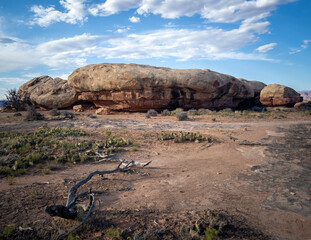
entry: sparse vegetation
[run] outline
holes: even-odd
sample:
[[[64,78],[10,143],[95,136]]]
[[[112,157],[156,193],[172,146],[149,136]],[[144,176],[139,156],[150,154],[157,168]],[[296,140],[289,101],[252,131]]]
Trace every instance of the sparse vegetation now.
[[[59,113],[58,109],[53,109],[49,111],[49,114],[52,116],[59,116],[60,115],[60,111]]]
[[[7,94],[5,94],[6,100],[6,101],[4,105],[6,107],[8,107],[13,110],[20,111],[18,110],[23,110],[23,104],[21,100],[17,90],[15,89],[11,89],[7,90]]]
[[[111,136],[111,132],[107,131],[106,136],[108,138],[102,141],[88,140],[86,132],[77,129],[63,128],[41,128],[32,133],[8,132],[0,132],[0,174],[16,176],[25,173],[28,168],[35,167],[38,169],[42,169],[42,174],[48,174],[51,170],[50,166],[56,163],[73,163],[96,160],[97,156],[95,154],[98,146],[100,151],[107,155],[120,150],[124,147],[132,144],[122,137]],[[134,143],[133,148],[139,148]]]
[[[133,151],[137,151],[139,147],[139,143],[137,142],[133,142],[132,145],[132,149]]]
[[[175,115],[179,122],[180,121],[184,121],[188,119],[188,117],[187,112],[182,111],[180,112],[176,112],[176,114]]]
[[[147,111],[146,116],[148,115],[152,117],[156,117],[158,114],[158,112],[156,110],[152,109],[151,109]]]
[[[14,232],[15,230],[15,225],[8,225],[4,227],[3,232],[3,236],[6,238],[10,237]]]
[[[171,116],[175,116],[176,114],[177,113],[182,112],[185,110],[182,108],[176,108],[175,110],[171,111],[170,115],[171,113]]]
[[[190,109],[188,112],[188,114],[193,116],[198,115],[199,115],[198,110],[194,109]]]
[[[8,182],[9,185],[13,185],[15,180],[14,176],[10,176],[10,174],[7,178]]]
[[[36,111],[35,107],[32,105],[28,105],[27,108],[27,112],[25,117],[25,121],[31,121],[40,120],[44,120],[44,116]]]
[[[165,109],[166,110],[163,110],[161,114],[163,115],[161,116],[170,116],[171,114],[169,110]]]
[[[52,171],[48,168],[44,168],[43,170],[42,168],[42,173],[45,174],[45,175],[50,173]]]
[[[31,192],[30,190],[28,194],[31,199],[35,199],[37,196],[37,192],[35,190],[31,190]]]
[[[123,230],[118,227],[116,228],[110,228],[106,230],[105,234],[109,239],[113,240],[117,240],[121,239],[119,240],[123,239],[122,234]]]
[[[162,132],[158,138],[160,140],[174,140],[175,143],[180,143],[189,141],[192,142],[196,142],[198,143],[204,141],[213,142],[213,139],[211,138],[206,137],[202,135],[198,132],[197,133],[189,132],[174,132],[168,133],[164,132],[163,134]]]
[[[207,228],[204,232],[204,234],[203,239],[206,240],[214,240],[218,239],[218,237],[219,231],[215,229],[213,229]]]

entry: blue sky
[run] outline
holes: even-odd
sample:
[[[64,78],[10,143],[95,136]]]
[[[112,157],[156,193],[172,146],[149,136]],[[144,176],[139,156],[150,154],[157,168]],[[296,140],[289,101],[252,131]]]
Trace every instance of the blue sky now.
[[[192,68],[209,69],[249,80],[261,81],[267,84],[277,83],[289,86],[298,91],[311,89],[311,0],[138,0],[55,0],[51,1],[29,0],[0,0],[0,100],[8,89],[17,88],[22,84],[36,76],[45,75],[66,78],[74,69],[89,64],[108,62],[134,63],[175,68]]]

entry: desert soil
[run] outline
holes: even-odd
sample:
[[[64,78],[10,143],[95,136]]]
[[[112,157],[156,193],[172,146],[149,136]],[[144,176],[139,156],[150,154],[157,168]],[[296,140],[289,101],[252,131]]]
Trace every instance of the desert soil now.
[[[185,226],[208,218],[211,210],[225,218],[229,227],[220,237],[224,239],[311,239],[311,117],[301,117],[301,113],[290,113],[286,119],[257,119],[218,117],[216,121],[209,116],[196,116],[187,121],[178,121],[173,117],[154,117],[146,120],[143,114],[117,114],[89,119],[82,113],[77,119],[57,121],[41,121],[25,122],[20,120],[4,122],[13,118],[9,113],[1,113],[3,121],[0,125],[0,131],[14,130],[27,131],[41,126],[52,127],[72,127],[84,129],[98,138],[108,130],[124,134],[136,139],[140,144],[137,152],[131,150],[119,153],[123,158],[142,162],[153,161],[148,167],[136,171],[149,174],[117,173],[95,178],[84,187],[84,190],[104,190],[106,193],[96,196],[100,203],[85,226],[76,232],[78,239],[105,239],[105,230],[112,227],[120,227],[138,235],[137,239],[177,239],[176,231],[183,232]],[[37,238],[52,239],[75,226],[77,222],[52,218],[44,212],[45,206],[53,204],[65,204],[68,190],[74,183],[63,179],[82,179],[92,171],[114,169],[118,163],[110,162],[95,164],[90,163],[66,167],[46,175],[34,171],[30,174],[17,177],[13,185],[9,185],[6,178],[0,178],[0,228],[12,224],[23,227],[28,226],[34,230],[16,231],[14,239]],[[217,140],[212,143],[176,143],[169,141],[158,141],[157,136],[162,131],[176,131],[199,132]],[[241,140],[247,140],[254,144],[244,145],[227,136],[232,136]],[[49,182],[49,185],[37,185],[33,182]],[[35,192],[35,196],[31,196],[30,192]]]

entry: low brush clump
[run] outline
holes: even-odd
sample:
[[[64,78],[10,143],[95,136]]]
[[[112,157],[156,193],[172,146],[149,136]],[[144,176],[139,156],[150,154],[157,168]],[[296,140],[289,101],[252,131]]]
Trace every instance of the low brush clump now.
[[[213,139],[202,135],[198,132],[197,133],[189,132],[174,132],[170,133],[161,133],[159,137],[157,138],[160,140],[174,140],[175,143],[190,142],[195,142],[197,143],[205,141],[212,142],[213,142]]]
[[[184,121],[188,119],[188,115],[187,112],[181,111],[182,112],[177,112],[175,115],[179,122],[180,121]]]
[[[37,169],[43,169],[42,174],[48,174],[50,171],[49,165],[51,162],[56,164],[61,163],[75,163],[87,161],[94,161],[99,157],[94,153],[98,150],[107,155],[122,150],[123,147],[131,145],[132,143],[121,137],[112,136],[102,141],[89,140],[86,132],[78,129],[62,128],[42,128],[44,129],[39,129],[32,133],[8,132],[0,132],[0,174],[13,176],[25,173],[28,168],[39,166]]]
[[[44,120],[44,116],[36,111],[35,107],[33,105],[29,105],[27,108],[27,112],[25,117],[25,121],[31,121],[40,120]]]

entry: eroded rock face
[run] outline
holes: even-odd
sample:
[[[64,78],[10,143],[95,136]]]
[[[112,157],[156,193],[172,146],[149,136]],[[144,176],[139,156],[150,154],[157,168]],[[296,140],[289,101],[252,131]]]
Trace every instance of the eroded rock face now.
[[[75,90],[69,86],[67,81],[59,78],[54,79],[48,76],[40,76],[29,81],[24,84],[20,87],[18,91],[20,95],[22,100],[29,99],[33,103],[38,106],[43,107],[47,109],[60,108],[64,108],[73,105],[77,100],[77,94]]]
[[[102,107],[114,110],[141,111],[151,109],[160,109],[181,107],[186,108],[235,108],[243,101],[254,98],[255,92],[252,86],[246,80],[242,81],[231,76],[222,74],[208,70],[190,69],[183,70],[157,67],[133,64],[116,64],[102,63],[104,64],[90,65],[75,70],[69,77],[68,81],[69,85],[77,91],[79,100],[85,100],[93,102],[98,107]]]
[[[286,106],[291,107],[295,105],[297,103],[302,101],[302,98],[299,93],[298,93],[293,89],[282,85],[276,84],[270,84],[263,89],[260,94],[260,100],[263,105],[271,107],[276,106]]]

